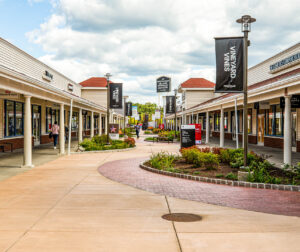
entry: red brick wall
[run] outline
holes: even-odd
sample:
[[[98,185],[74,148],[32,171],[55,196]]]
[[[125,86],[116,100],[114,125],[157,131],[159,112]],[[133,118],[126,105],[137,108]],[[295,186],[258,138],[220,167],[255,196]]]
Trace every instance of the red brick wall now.
[[[213,137],[220,137],[220,132],[213,131],[212,134]]]
[[[280,148],[283,149],[283,138],[270,137],[266,137],[265,135],[264,140],[264,146],[276,148]]]
[[[53,142],[53,138],[49,138],[49,135],[42,135],[40,140],[41,142],[41,144],[45,144],[48,143]]]
[[[248,142],[251,144],[257,144],[257,136],[255,135],[248,135]]]
[[[300,152],[300,141],[297,141],[296,146],[296,151],[299,152]]]
[[[225,132],[225,137],[224,135],[225,139],[227,139],[232,140],[232,134],[227,132]]]
[[[9,138],[0,140],[0,144],[3,143],[12,143],[13,145],[13,150],[23,148],[24,146],[24,138],[22,137],[20,138]],[[10,145],[5,145],[4,148],[5,151],[10,151]],[[32,147],[33,145],[33,137],[32,139]]]

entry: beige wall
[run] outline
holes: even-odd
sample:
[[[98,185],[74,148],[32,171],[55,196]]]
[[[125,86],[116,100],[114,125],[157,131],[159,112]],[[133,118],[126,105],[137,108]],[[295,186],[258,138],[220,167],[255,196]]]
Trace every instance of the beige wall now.
[[[92,90],[94,89],[89,89],[85,90],[83,89],[81,93],[82,98],[89,100],[97,104],[101,105],[105,107],[107,106],[107,93],[106,89],[98,89]]]
[[[24,74],[35,79],[68,92],[68,85],[69,83],[73,85],[74,90],[72,93],[78,96],[82,95],[81,94],[81,86],[75,82],[43,63],[26,53],[4,40],[0,38],[0,64],[8,68],[13,70]],[[46,69],[48,71],[53,75],[53,79],[50,83],[42,78],[42,77]]]
[[[271,65],[277,62],[295,54],[300,52],[300,42],[296,45],[288,49],[257,65],[249,69],[248,74],[248,85],[251,85],[279,75],[283,74],[283,73],[291,71],[300,67],[300,63],[299,59],[297,64],[287,68],[275,73],[270,73],[270,65]]]
[[[203,90],[198,90],[200,91],[194,90],[186,90],[185,93],[185,109],[187,109],[194,106],[206,101],[215,97],[214,91],[212,90],[207,91]]]

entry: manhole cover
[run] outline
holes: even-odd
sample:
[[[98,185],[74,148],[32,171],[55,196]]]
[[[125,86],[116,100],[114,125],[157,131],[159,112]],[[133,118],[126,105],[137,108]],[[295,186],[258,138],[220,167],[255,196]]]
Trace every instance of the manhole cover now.
[[[162,216],[162,218],[169,221],[182,222],[193,222],[202,220],[202,217],[198,215],[194,214],[182,213],[173,213],[169,214],[166,214]]]

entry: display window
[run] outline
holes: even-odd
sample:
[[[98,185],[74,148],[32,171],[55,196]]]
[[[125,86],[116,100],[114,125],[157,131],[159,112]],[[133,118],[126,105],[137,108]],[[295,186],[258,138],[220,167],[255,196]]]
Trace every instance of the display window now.
[[[24,134],[24,125],[23,127],[24,119],[24,103],[6,100],[4,102],[4,113],[5,123],[4,136],[7,137],[20,136]]]

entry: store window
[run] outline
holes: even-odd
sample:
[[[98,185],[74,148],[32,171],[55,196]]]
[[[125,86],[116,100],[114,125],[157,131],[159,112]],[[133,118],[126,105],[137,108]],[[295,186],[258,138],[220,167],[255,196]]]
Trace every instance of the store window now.
[[[46,131],[48,134],[51,130],[52,126],[55,122],[57,122],[59,126],[60,122],[60,110],[58,109],[53,109],[49,107],[46,107]]]
[[[237,115],[238,113],[238,133],[243,133],[243,110],[238,110],[237,113],[238,111]]]
[[[214,116],[214,131],[220,131],[220,114],[219,113],[215,113]]]
[[[247,120],[248,126],[248,134],[251,134],[252,132],[252,109],[248,109],[248,116]]]
[[[72,114],[72,118],[71,125],[72,131],[77,131],[78,127],[79,116],[78,112],[73,112]]]
[[[4,102],[5,116],[5,128],[4,133],[5,137],[18,136],[23,135],[24,130],[23,130],[24,110],[23,103],[12,101],[5,100]]]
[[[91,124],[91,116],[87,116],[87,128],[85,129],[90,129],[91,127],[90,128]]]
[[[266,129],[266,135],[273,136],[283,136],[283,121],[284,123],[283,114],[283,109],[279,107],[281,106],[279,105],[273,105],[269,108],[271,109],[266,110],[266,124],[267,122]]]
[[[94,116],[94,129],[98,129],[99,116]]]
[[[228,129],[228,112],[224,112],[224,131],[226,131],[227,133]]]

